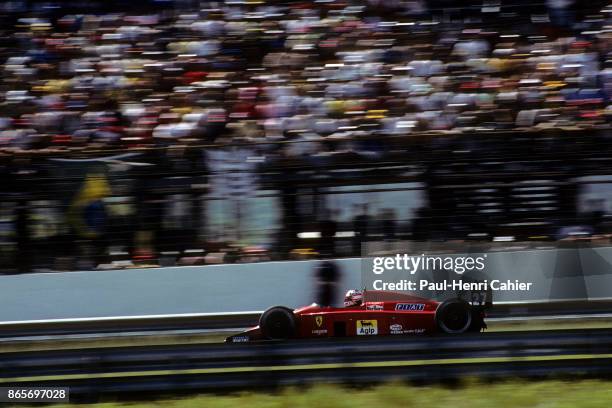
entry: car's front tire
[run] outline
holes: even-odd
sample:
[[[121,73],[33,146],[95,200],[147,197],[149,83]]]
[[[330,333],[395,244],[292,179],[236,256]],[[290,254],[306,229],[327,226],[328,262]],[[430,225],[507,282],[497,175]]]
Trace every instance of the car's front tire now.
[[[285,340],[294,337],[296,329],[296,320],[292,310],[282,306],[274,306],[265,311],[260,318],[259,325],[262,333],[265,338],[271,340]]]
[[[440,331],[451,334],[457,334],[466,332],[471,326],[473,317],[471,307],[469,303],[461,299],[449,299],[439,305],[436,311],[436,323]]]

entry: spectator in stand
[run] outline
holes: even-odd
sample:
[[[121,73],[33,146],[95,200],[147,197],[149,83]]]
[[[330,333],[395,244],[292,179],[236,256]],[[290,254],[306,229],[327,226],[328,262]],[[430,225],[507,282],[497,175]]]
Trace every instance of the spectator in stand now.
[[[519,23],[506,25],[502,16],[493,30],[467,23],[436,21],[425,15],[425,1],[371,2],[368,7],[332,1],[303,7],[296,3],[242,5],[234,3],[187,12],[153,11],[149,14],[114,13],[66,15],[54,21],[43,14],[19,12],[17,24],[6,24],[6,35],[17,40],[6,46],[2,82],[5,110],[1,124],[0,147],[7,151],[19,150],[129,148],[215,141],[223,134],[226,122],[257,121],[257,127],[276,126],[280,132],[275,138],[296,140],[288,131],[307,130],[298,140],[315,140],[339,133],[348,138],[366,117],[374,125],[363,129],[380,129],[384,133],[404,135],[421,130],[469,130],[479,126],[505,126],[513,121],[517,127],[564,124],[571,118],[583,127],[608,121],[609,116],[600,112],[609,102],[606,62],[611,43],[605,25],[609,21],[611,8],[604,8],[600,19],[577,23],[572,0],[551,0],[546,3],[553,22],[572,32],[546,31],[546,22],[532,22],[528,32]],[[515,117],[502,125],[495,122],[495,110],[511,104]],[[396,21],[384,21],[387,11],[399,12]],[[306,154],[326,152],[315,144]],[[577,106],[578,110],[567,117],[566,108]],[[517,19],[530,14],[518,12]],[[471,10],[476,18],[481,10]],[[8,23],[12,15],[3,15]]]

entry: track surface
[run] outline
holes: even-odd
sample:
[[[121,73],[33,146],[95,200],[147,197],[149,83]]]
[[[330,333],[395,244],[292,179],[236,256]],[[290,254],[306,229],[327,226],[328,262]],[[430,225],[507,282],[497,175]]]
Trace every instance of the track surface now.
[[[476,375],[488,377],[501,376],[533,376],[563,374],[607,375],[612,373],[612,329],[498,333],[484,333],[456,336],[400,336],[292,341],[281,343],[186,345],[68,350],[0,354],[0,385],[55,385],[70,386],[72,393],[102,393],[187,390],[191,389],[212,390],[276,386],[328,381],[339,381],[351,383],[369,383],[392,379],[432,381]]]
[[[0,339],[13,337],[87,334],[100,335],[133,332],[148,332],[152,333],[175,330],[218,330],[222,329],[251,327],[257,324],[262,311],[213,313],[192,313],[177,315],[100,317],[72,319],[29,321],[0,322]],[[528,320],[540,317],[560,316],[607,315],[612,309],[612,299],[591,299],[587,300],[551,300],[543,302],[515,302],[495,304],[487,313],[488,318],[502,319]]]

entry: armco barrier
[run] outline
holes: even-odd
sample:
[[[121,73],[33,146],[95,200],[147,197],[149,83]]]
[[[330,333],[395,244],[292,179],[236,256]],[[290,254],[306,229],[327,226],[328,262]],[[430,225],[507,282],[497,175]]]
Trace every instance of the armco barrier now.
[[[182,267],[12,275],[0,276],[0,322],[34,320],[197,313],[215,313],[262,310],[272,305],[298,306],[311,303],[315,292],[313,271],[319,261],[278,262]],[[532,290],[525,292],[495,292],[495,301],[542,301],[568,299],[612,298],[612,272],[608,262],[612,260],[612,248],[574,249],[488,253],[487,274],[491,279],[533,281]],[[338,295],[350,288],[362,287],[361,259],[356,258],[336,260],[342,272],[342,279],[338,286]]]
[[[78,393],[93,397],[104,393],[137,392],[160,393],[190,389],[217,392],[233,389],[256,389],[312,383],[341,382],[370,385],[389,380],[412,380],[420,383],[474,377],[485,379],[516,376],[532,378],[564,375],[573,382],[579,376],[609,376],[612,371],[612,333],[608,330],[585,330],[558,332],[558,331],[473,334],[458,336],[391,336],[356,339],[313,339],[307,342],[277,342],[258,344],[179,344],[143,347],[83,348],[77,350],[35,351],[24,353],[4,353],[0,358],[0,384],[23,387],[70,386],[71,402]]]

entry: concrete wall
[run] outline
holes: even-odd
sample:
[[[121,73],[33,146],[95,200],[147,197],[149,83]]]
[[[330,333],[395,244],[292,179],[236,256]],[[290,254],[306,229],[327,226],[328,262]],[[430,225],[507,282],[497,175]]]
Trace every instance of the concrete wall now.
[[[242,311],[252,311],[261,310],[272,304],[295,306],[312,303],[314,296],[313,292],[312,273],[315,262],[306,261],[302,262],[273,262],[254,264],[219,265],[199,267],[184,267],[55,273],[0,276],[0,321],[112,316]],[[347,286],[360,286],[359,259],[342,261]]]
[[[246,311],[262,310],[272,305],[285,305],[293,307],[311,303],[314,299],[314,285],[313,272],[317,261],[299,261],[189,267],[55,273],[0,276],[0,321],[148,315],[165,314]],[[612,248],[509,252],[488,254],[486,274],[489,279],[517,279],[534,283],[531,291],[522,293],[510,292],[496,293],[496,300],[501,301],[612,297]],[[363,274],[368,272],[367,267],[362,271],[362,259],[345,259],[338,261],[344,276],[338,288],[339,295],[350,288],[363,288]]]

